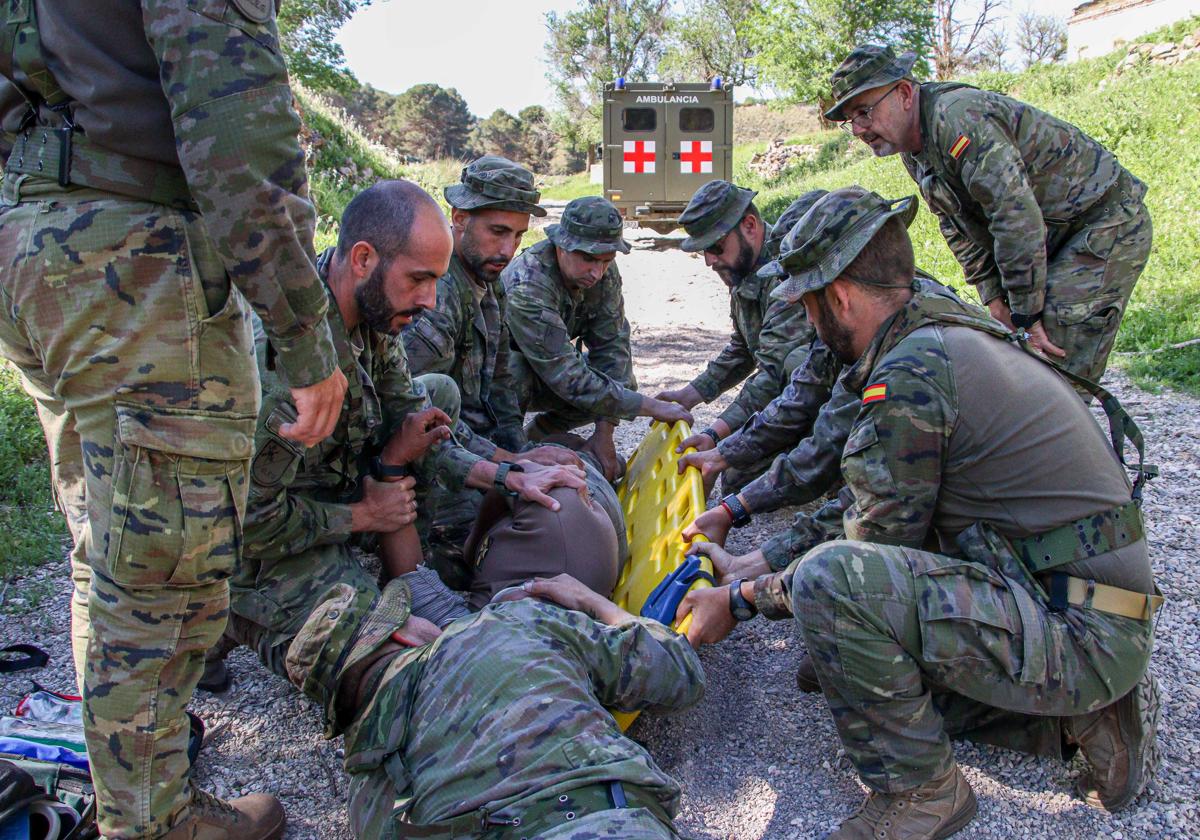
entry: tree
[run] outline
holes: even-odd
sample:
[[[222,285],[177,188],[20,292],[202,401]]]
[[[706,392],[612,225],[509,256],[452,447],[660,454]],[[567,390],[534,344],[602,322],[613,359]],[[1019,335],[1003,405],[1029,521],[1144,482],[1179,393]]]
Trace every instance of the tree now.
[[[747,21],[761,9],[761,0],[688,0],[681,15],[673,19],[669,29],[668,47],[658,67],[659,77],[691,81],[721,77],[727,85],[754,85],[757,70],[751,60],[754,53]]]
[[[1027,67],[1040,63],[1063,61],[1067,52],[1068,36],[1065,24],[1061,19],[1051,15],[1040,15],[1032,11],[1028,11],[1019,15],[1017,21],[1017,47]]]
[[[1005,28],[996,26],[990,29],[981,40],[977,52],[976,50],[973,69],[996,71],[1002,71],[1006,69],[1005,57],[1009,46],[1008,32]]]
[[[994,24],[997,14],[1002,7],[1002,0],[981,0],[973,8],[974,16],[961,20],[963,0],[933,0],[933,18],[934,30],[930,41],[937,80],[953,79],[963,68],[971,66],[975,52]]]
[[[281,43],[291,78],[313,89],[348,93],[358,86],[356,79],[346,66],[343,50],[335,39],[336,32],[356,11],[369,5],[371,0],[290,0],[279,8],[277,20]]]
[[[916,71],[919,75],[927,75],[928,40],[932,21],[928,0],[765,0],[760,10],[752,14],[749,21],[751,43],[758,52],[754,60],[762,80],[774,86],[789,100],[808,103],[817,102],[823,111],[831,104],[829,80],[834,70],[855,46],[867,42],[893,45],[898,52],[910,50],[919,56]]]
[[[455,158],[462,157],[467,150],[467,143],[474,121],[466,102],[455,88],[445,89],[433,83],[415,85],[395,98],[391,114],[386,122],[387,133],[394,138],[401,151],[424,159]]]
[[[523,163],[537,173],[547,173],[551,167],[558,139],[552,126],[552,117],[541,105],[533,105],[522,109],[518,115],[522,128],[521,147],[521,159]]]
[[[547,77],[554,86],[557,96],[571,118],[579,122],[588,149],[590,164],[592,146],[600,140],[600,106],[604,84],[621,77],[634,82],[648,80],[663,54],[662,37],[666,29],[670,0],[582,0],[579,8],[561,15],[553,11],[546,14],[548,37],[546,45]]]
[[[521,121],[503,109],[496,109],[489,117],[478,122],[471,138],[471,145],[474,153],[497,155],[523,163],[523,134]]]

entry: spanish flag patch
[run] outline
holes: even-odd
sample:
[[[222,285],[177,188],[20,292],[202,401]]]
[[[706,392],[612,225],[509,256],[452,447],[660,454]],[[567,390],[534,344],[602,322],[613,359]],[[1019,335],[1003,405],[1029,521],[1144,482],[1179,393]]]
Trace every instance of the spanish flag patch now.
[[[949,150],[949,155],[953,158],[957,160],[971,143],[970,139],[965,135],[960,135],[952,145]]]
[[[885,400],[887,396],[887,387],[886,382],[867,386],[862,395],[862,402],[864,405],[879,401]]]

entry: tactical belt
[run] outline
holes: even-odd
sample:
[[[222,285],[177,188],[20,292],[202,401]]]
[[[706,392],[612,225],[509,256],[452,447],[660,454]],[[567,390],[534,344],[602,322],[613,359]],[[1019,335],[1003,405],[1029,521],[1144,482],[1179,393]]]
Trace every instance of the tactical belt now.
[[[5,170],[8,175],[23,174],[55,180],[62,186],[76,185],[88,187],[126,197],[195,212],[199,209],[192,196],[182,169],[178,167],[135,158],[95,147],[81,134],[66,127],[30,126],[18,136]]]
[[[623,808],[645,808],[665,825],[671,825],[671,819],[659,801],[641,788],[633,786],[626,788],[619,780],[576,788],[554,797],[534,800],[526,805],[509,806],[499,810],[516,812],[516,816],[506,818],[497,816],[486,808],[446,820],[424,825],[395,824],[396,836],[402,838],[472,838],[476,840],[523,840],[536,837],[553,828],[569,824],[575,820],[594,813]]]
[[[1068,575],[1060,572],[1047,575],[1043,578],[1049,597],[1049,608],[1055,611],[1065,610],[1068,605],[1100,611],[1137,620],[1149,620],[1163,604],[1165,599],[1159,594],[1146,594],[1123,589]]]

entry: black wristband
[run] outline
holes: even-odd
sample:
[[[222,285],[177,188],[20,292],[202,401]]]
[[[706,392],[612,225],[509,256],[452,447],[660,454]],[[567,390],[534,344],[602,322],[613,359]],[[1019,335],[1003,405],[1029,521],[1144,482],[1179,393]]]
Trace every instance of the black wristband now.
[[[756,605],[744,597],[741,592],[741,586],[745,579],[738,579],[730,584],[730,611],[734,618],[739,622],[748,620],[756,616],[758,612]]]
[[[721,438],[715,430],[710,426],[702,430],[699,434],[709,436],[713,441],[715,445],[720,442]]]
[[[732,527],[739,528],[751,522],[751,516],[735,493],[727,496],[722,499],[721,504],[726,510],[732,518]]]
[[[1028,330],[1031,327],[1042,320],[1043,311],[1032,314],[1025,315],[1015,312],[1010,313],[1010,318],[1014,326],[1020,329]]]
[[[376,456],[371,460],[371,474],[374,479],[378,481],[388,481],[392,479],[406,477],[411,474],[407,465],[398,466],[385,464],[381,461],[380,457]]]
[[[521,464],[505,461],[500,463],[494,478],[493,483],[496,489],[502,493],[514,497],[518,495],[515,491],[510,490],[505,483],[510,472],[525,472],[524,468]]]

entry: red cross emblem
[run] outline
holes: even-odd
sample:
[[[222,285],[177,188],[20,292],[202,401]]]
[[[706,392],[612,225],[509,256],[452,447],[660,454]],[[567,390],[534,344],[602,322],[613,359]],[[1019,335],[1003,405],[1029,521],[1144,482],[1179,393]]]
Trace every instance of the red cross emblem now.
[[[656,141],[635,141],[625,140],[623,146],[623,173],[655,173],[656,148]]]
[[[686,141],[681,141],[680,164],[682,173],[701,174],[711,174],[713,170],[713,162],[712,141]]]

